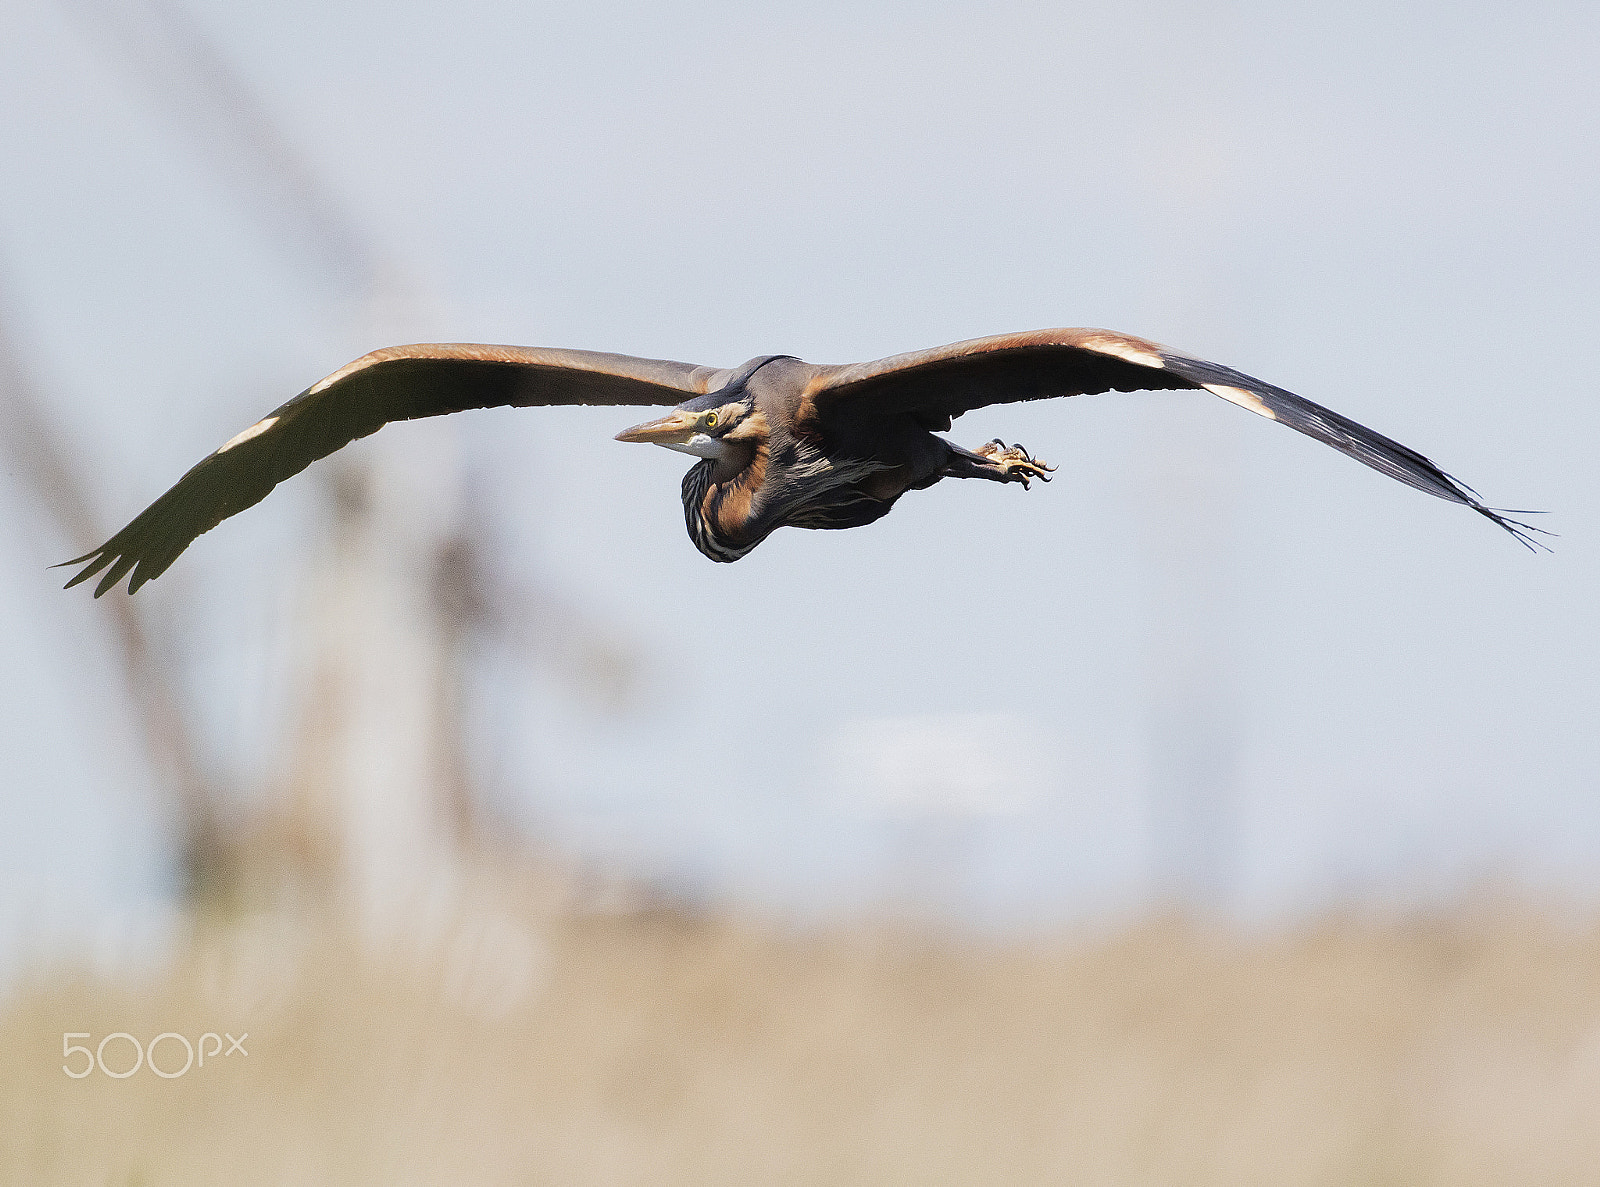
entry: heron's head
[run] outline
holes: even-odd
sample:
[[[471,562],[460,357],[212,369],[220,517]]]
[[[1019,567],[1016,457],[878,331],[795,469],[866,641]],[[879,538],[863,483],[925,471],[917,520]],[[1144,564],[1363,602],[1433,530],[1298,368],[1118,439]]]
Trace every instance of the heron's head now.
[[[634,426],[615,435],[618,441],[653,443],[676,451],[719,462],[734,460],[767,435],[764,418],[756,412],[747,392],[729,399],[720,392],[684,403],[661,418]]]
[[[764,448],[769,432],[764,414],[756,409],[748,393],[732,394],[724,390],[689,401],[660,418],[633,427],[615,435],[620,441],[652,443],[704,459],[685,473],[681,491],[690,538],[705,556],[721,562],[734,561],[759,543],[767,531],[747,532],[766,469]]]
[[[631,427],[616,435],[618,441],[651,443],[718,463],[719,481],[746,466],[771,432],[765,417],[757,408],[751,381],[770,363],[792,358],[785,355],[758,356],[728,374],[719,389],[685,401],[663,417]]]

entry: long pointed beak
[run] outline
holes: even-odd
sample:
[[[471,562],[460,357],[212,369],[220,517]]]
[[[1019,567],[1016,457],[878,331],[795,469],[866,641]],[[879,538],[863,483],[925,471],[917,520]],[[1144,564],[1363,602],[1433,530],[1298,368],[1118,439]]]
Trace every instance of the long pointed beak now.
[[[681,409],[675,409],[664,417],[634,426],[616,434],[615,440],[626,442],[652,443],[667,446],[687,444],[697,431],[698,414]]]

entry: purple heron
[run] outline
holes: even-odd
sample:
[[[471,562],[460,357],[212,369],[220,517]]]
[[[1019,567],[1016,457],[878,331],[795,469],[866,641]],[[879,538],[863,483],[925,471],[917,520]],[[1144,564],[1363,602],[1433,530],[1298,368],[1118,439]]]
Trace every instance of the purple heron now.
[[[665,415],[616,434],[619,441],[655,443],[699,458],[682,483],[682,496],[690,539],[712,561],[737,561],[779,527],[851,528],[878,520],[904,493],[953,477],[1027,485],[1052,469],[1022,448],[996,440],[969,450],[938,436],[963,412],[991,405],[1118,390],[1191,389],[1206,391],[1315,438],[1413,488],[1470,507],[1532,548],[1535,529],[1481,503],[1474,492],[1420,454],[1309,400],[1236,371],[1133,336],[1098,329],[1053,329],[988,337],[854,365],[812,365],[789,356],[763,356],[731,370],[587,351],[467,344],[423,344],[378,349],[333,373],[222,445],[101,547],[64,565],[83,565],[68,587],[100,574],[96,597],[130,574],[129,593],[163,573],[195,538],[264,498],[278,482],[389,422],[497,406],[611,405],[671,407]]]

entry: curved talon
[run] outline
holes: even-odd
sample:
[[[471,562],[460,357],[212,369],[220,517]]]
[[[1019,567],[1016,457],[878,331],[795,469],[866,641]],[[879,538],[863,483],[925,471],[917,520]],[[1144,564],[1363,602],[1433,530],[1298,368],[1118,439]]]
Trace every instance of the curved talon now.
[[[1005,480],[1021,482],[1027,490],[1033,477],[1045,482],[1050,482],[1049,474],[1057,468],[1031,456],[1021,444],[1009,447],[1000,439],[996,438],[974,452],[1001,470]]]

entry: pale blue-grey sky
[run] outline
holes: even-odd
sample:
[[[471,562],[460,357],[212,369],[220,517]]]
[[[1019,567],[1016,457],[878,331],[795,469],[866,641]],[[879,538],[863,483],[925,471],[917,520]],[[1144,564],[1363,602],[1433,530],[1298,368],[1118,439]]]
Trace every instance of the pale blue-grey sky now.
[[[683,458],[611,441],[627,410],[497,411],[387,430],[458,450],[516,566],[640,644],[648,688],[630,716],[605,720],[569,706],[558,688],[504,673],[484,678],[483,733],[497,748],[497,794],[535,828],[660,869],[803,906],[871,892],[895,840],[834,774],[839,743],[877,720],[1006,719],[1044,773],[1020,806],[968,822],[963,896],[998,913],[1054,917],[1135,901],[1148,889],[1159,708],[1173,678],[1213,699],[1206,725],[1227,735],[1232,900],[1269,913],[1355,894],[1433,892],[1485,874],[1586,891],[1600,886],[1597,490],[1592,462],[1600,421],[1587,370],[1600,306],[1600,100],[1592,80],[1600,16],[1587,4],[591,5],[284,3],[255,6],[189,0],[198,19],[319,174],[413,277],[426,300],[383,326],[388,337],[574,346],[726,365],[773,351],[834,363],[991,333],[1056,325],[1104,325],[1149,336],[1287,386],[1423,451],[1501,506],[1550,508],[1555,554],[1533,557],[1480,518],[1391,482],[1298,435],[1203,396],[1111,395],[973,413],[955,426],[956,441],[1018,440],[1062,467],[1054,484],[1030,491],[945,482],[859,532],[781,532],[736,566],[711,566],[687,542],[677,493]],[[347,291],[275,244],[164,110],[64,6],[13,0],[0,44],[0,251],[11,318],[91,473],[106,522],[123,523],[219,441],[377,340]],[[14,904],[81,892],[86,908],[139,895],[161,881],[151,788],[115,703],[91,599],[40,570],[63,546],[7,480],[0,575],[5,896]],[[307,479],[202,540],[141,597],[159,606],[183,585],[204,610],[181,625],[215,761],[248,773],[272,745],[271,651],[310,551],[312,489]],[[1173,677],[1190,635],[1200,635],[1201,678]]]

